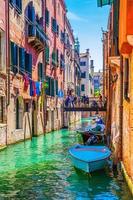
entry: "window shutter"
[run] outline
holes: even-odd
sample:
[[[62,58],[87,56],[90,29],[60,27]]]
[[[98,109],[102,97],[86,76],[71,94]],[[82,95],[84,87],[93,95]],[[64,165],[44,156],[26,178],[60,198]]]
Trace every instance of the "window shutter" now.
[[[58,94],[58,80],[55,80],[56,93],[57,96]]]
[[[13,71],[14,65],[14,44],[11,40],[10,45],[10,59],[11,71]]]
[[[38,79],[39,81],[43,80],[44,77],[43,70],[44,72],[43,68],[43,64],[42,63],[38,63]]]
[[[49,18],[50,18],[48,9],[46,9],[45,16],[46,24],[49,25]]]
[[[57,24],[56,19],[52,18],[52,30],[55,34],[57,30]]]
[[[32,6],[28,5],[28,19],[31,20],[32,20],[32,14],[31,7]]]
[[[50,82],[51,82],[50,86],[51,84],[51,89],[50,94],[51,96],[55,96],[55,88],[54,79],[52,77]]]
[[[31,78],[32,76],[32,54],[29,54],[29,74]]]
[[[20,15],[22,12],[22,0],[16,0],[16,6]]]
[[[57,23],[56,32],[58,36],[59,34],[59,25]]]
[[[16,5],[16,0],[10,0],[10,4],[12,5]]]
[[[28,72],[30,78],[31,76],[32,78],[32,55],[27,53],[26,51],[25,53],[25,69],[27,74]]]
[[[19,67],[20,73],[24,72],[25,70],[25,49],[20,47],[19,48]]]
[[[49,48],[50,47],[46,46],[45,53],[45,58],[47,63],[49,63]]]

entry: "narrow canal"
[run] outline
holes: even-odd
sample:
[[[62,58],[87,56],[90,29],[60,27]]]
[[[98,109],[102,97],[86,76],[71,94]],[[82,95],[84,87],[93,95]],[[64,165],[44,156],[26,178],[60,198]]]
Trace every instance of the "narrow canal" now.
[[[46,135],[35,138],[34,137],[32,141],[28,141],[11,146],[4,150],[0,152],[0,200],[5,200],[3,199],[12,200],[53,200],[118,200],[116,199],[125,200],[131,200],[132,198],[126,184],[123,179],[119,179],[117,175],[103,171],[94,173],[90,176],[81,172],[75,170],[72,165],[68,153],[68,148],[74,144],[79,142],[77,137],[75,131],[61,130],[60,131],[56,131]]]

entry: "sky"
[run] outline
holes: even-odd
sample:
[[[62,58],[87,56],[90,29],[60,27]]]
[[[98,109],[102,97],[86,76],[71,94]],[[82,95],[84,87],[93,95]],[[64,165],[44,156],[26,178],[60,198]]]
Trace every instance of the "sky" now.
[[[80,52],[85,52],[87,48],[89,48],[91,57],[90,59],[94,59],[95,71],[102,69],[103,61],[102,54],[102,28],[104,29],[103,30],[107,30],[107,26],[109,11],[110,6],[105,6],[101,8],[97,8],[97,0],[65,0],[68,12],[67,14],[73,28],[75,37],[78,37],[80,42]]]

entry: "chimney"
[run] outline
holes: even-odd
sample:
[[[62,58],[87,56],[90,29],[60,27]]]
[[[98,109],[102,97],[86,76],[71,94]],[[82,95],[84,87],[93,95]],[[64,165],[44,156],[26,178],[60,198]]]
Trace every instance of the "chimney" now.
[[[86,49],[86,53],[89,54],[89,49]]]
[[[93,77],[94,73],[94,60],[90,60],[90,68],[91,74]]]

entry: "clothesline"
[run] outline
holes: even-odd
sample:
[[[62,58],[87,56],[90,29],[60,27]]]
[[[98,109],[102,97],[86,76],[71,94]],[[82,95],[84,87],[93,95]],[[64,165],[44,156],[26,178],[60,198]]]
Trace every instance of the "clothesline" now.
[[[18,71],[22,73],[22,74],[27,76],[29,80],[31,80],[35,82],[38,82],[34,80],[27,75],[32,75],[32,73],[28,72],[29,71],[19,69]],[[10,65],[10,66],[15,68],[18,69],[18,66],[14,65]],[[38,81],[41,82],[48,82],[45,80],[43,81]],[[17,73],[16,72],[16,74],[17,74]]]

